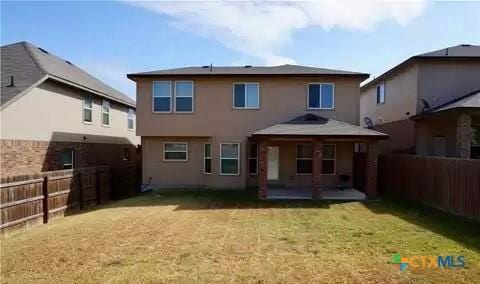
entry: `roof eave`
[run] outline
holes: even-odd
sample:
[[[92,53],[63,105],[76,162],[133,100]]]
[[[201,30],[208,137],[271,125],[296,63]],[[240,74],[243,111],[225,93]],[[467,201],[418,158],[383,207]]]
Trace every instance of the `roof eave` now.
[[[84,86],[65,79],[64,79],[50,74],[46,75],[51,79],[80,89],[93,93],[102,97],[104,97],[116,102],[123,104],[127,106],[132,106],[130,107],[136,108],[136,104],[125,101],[119,99],[109,95],[90,88]]]
[[[373,135],[354,135],[350,134],[340,135],[331,135],[333,134],[328,135],[324,135],[318,134],[320,135],[308,134],[288,134],[284,133],[280,134],[271,134],[255,133],[251,135],[253,136],[251,137],[278,137],[299,138],[312,138],[316,137],[329,138],[358,138],[367,139],[384,140],[389,138],[389,135],[385,134]]]
[[[197,77],[226,76],[224,77],[235,76],[258,77],[269,77],[274,76],[283,77],[287,76],[304,77],[328,76],[337,77],[359,77],[363,81],[369,78],[371,74],[364,73],[360,73],[344,74],[340,73],[322,74],[302,73],[284,74],[277,74],[273,73],[269,74],[268,73],[260,74],[252,74],[234,73],[220,74],[216,73],[212,74],[200,74],[196,73],[186,74],[177,74],[173,73],[165,74],[152,74],[136,73],[131,74],[127,74],[127,78],[133,81],[137,78],[144,77],[193,77],[191,76]]]

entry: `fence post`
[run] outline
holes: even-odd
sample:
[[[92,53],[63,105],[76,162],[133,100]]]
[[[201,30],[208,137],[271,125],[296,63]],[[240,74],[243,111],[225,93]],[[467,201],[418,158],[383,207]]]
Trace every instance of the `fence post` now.
[[[100,174],[101,174],[100,170],[96,169],[96,173],[95,171],[96,177],[96,203],[98,204],[102,203],[100,201],[101,198],[100,193]]]
[[[81,211],[84,207],[83,186],[82,181],[82,176],[81,171],[78,171],[78,177],[79,183],[78,181],[79,191],[79,205]]]
[[[48,176],[44,176],[42,188],[43,194],[43,223],[48,223],[49,215],[49,205],[48,203],[49,199],[48,180]]]

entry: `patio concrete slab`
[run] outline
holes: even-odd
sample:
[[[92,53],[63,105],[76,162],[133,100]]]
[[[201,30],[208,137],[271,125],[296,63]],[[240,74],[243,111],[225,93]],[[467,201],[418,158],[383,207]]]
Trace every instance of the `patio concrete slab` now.
[[[309,188],[269,188],[267,194],[267,199],[294,199],[305,200],[312,199],[312,190]],[[366,200],[366,196],[364,193],[352,188],[347,189],[323,189],[321,199],[324,200]]]

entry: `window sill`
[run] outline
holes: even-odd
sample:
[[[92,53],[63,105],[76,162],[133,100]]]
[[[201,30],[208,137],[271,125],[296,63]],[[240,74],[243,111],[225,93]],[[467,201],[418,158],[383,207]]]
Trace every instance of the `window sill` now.
[[[234,107],[231,109],[241,111],[256,111],[260,110],[259,106],[258,108],[246,108]]]
[[[320,111],[331,110],[335,110],[335,108],[306,108],[307,111]]]
[[[159,111],[152,111],[152,114],[195,114],[195,111],[188,112],[174,111],[163,111],[165,112]]]
[[[82,120],[83,124],[88,125],[93,125],[93,122],[83,121]]]
[[[111,128],[111,125],[108,125],[102,124],[102,127],[105,128]]]
[[[240,176],[240,173],[232,174],[224,173],[220,173],[220,176]]]

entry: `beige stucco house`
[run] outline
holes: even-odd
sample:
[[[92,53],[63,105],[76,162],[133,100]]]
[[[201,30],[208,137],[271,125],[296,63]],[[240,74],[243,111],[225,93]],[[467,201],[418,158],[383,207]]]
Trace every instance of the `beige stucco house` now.
[[[403,62],[361,87],[360,116],[362,125],[390,134],[389,140],[381,143],[381,152],[404,152],[425,155],[444,156],[470,158],[480,158],[480,46],[468,45],[459,45],[427,53],[414,56]]]
[[[134,161],[140,140],[135,133],[135,102],[127,96],[98,80],[72,63],[28,42],[21,42],[1,47],[1,104],[0,108],[1,136],[1,172],[3,176],[15,175],[70,168],[103,165],[120,166]]]
[[[375,144],[377,140],[387,138],[384,134],[359,127],[359,84],[369,76],[361,73],[291,65],[269,67],[242,66],[238,67],[218,67],[214,66],[190,67],[132,74],[127,76],[137,83],[137,133],[142,139],[143,182],[153,187],[259,188],[260,198],[272,197],[272,188],[281,188],[285,190],[306,189],[309,197],[319,197],[323,189],[334,188],[343,183],[346,187],[352,187],[354,143],[366,143],[370,145],[370,166],[376,167]],[[376,171],[371,169],[366,188],[374,196]]]

